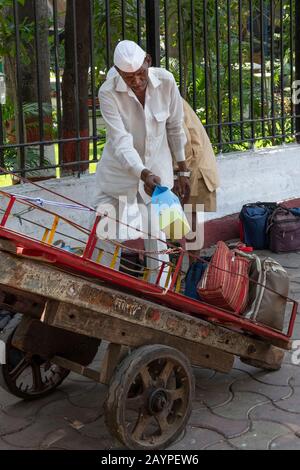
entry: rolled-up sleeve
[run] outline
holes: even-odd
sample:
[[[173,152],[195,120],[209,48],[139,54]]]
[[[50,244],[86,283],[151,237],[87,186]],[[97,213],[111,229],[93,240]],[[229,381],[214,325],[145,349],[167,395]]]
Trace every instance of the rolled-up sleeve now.
[[[140,156],[133,145],[133,136],[126,130],[118,109],[116,102],[111,94],[100,90],[99,95],[100,107],[102,116],[106,124],[108,136],[114,149],[114,155],[125,170],[139,178],[140,178],[141,174],[145,167]]]
[[[168,142],[172,153],[177,163],[178,162],[185,161],[185,151],[186,137],[183,126],[183,121],[184,117],[182,99],[178,89],[174,78],[173,77],[171,92],[170,113],[169,117],[167,121],[167,132]]]

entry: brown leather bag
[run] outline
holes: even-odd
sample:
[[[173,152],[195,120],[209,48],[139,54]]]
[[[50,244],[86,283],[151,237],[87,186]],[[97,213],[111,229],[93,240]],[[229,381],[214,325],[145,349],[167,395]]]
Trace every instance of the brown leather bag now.
[[[300,250],[300,214],[296,215],[292,210],[279,206],[273,213],[268,222],[269,244],[270,250],[274,252],[287,252]]]

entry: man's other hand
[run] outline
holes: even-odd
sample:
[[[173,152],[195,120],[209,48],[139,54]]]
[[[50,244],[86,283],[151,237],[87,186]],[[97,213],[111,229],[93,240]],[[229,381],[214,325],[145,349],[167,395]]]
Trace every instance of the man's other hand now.
[[[145,183],[144,186],[145,192],[150,196],[152,196],[152,194],[156,186],[161,185],[161,181],[160,177],[157,176],[152,173],[148,170],[147,171],[146,169],[142,171],[141,176],[142,181]]]
[[[176,181],[175,179],[173,191],[179,198],[182,204],[184,204],[188,202],[190,194],[190,182],[189,178],[180,175]]]

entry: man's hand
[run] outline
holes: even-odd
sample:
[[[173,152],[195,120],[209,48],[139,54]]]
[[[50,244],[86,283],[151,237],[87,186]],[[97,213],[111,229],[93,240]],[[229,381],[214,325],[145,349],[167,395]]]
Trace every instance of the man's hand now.
[[[190,194],[190,182],[189,178],[182,176],[178,176],[177,184],[178,190],[177,194],[178,194],[182,204],[184,204],[188,202]]]
[[[174,192],[176,193],[180,200],[182,204],[183,204],[187,203],[190,196],[190,181],[188,177],[184,176],[179,176],[178,174],[178,178],[179,179],[175,180],[174,188]],[[189,171],[186,165],[186,161],[180,161],[182,162],[177,162],[177,167],[179,172],[189,172]]]
[[[146,169],[142,171],[141,176],[142,181],[145,183],[144,186],[145,192],[151,197],[154,190],[157,185],[161,185],[161,181],[160,177],[157,176],[150,172],[150,171]]]
[[[179,197],[181,204],[184,204],[188,202],[190,194],[190,182],[189,178],[185,177],[177,177],[177,178],[174,182],[173,192]]]

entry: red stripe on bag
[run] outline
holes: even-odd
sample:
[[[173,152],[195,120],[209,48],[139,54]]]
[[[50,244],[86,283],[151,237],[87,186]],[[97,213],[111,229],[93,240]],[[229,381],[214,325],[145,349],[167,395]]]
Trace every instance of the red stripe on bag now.
[[[241,256],[230,250],[223,241],[218,242],[216,251],[208,267],[203,286],[198,286],[197,290],[202,299],[208,303],[219,307],[228,309],[237,313],[243,313],[247,305],[249,286],[249,280],[248,273],[251,262]]]

